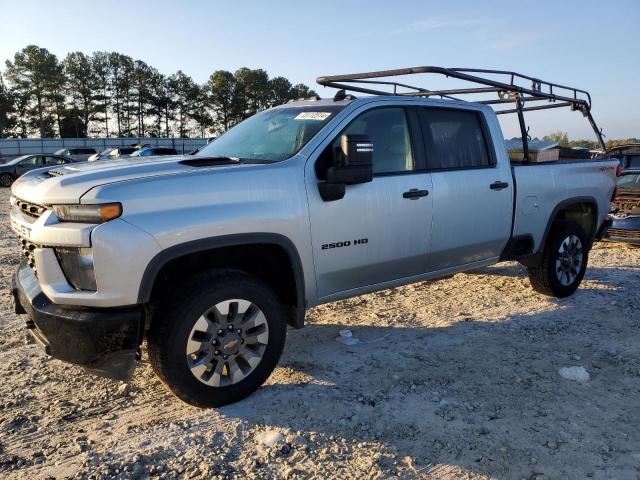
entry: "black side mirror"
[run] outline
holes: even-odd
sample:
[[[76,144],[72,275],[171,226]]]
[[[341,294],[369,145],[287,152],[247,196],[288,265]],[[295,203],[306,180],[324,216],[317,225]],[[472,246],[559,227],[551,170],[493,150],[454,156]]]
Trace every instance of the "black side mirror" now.
[[[356,135],[342,134],[340,147],[335,149],[334,156],[334,165],[328,168],[326,174],[326,182],[318,184],[319,192],[324,201],[331,201],[343,198],[345,193],[345,186],[355,184],[370,182],[373,176],[373,165],[372,160],[373,148],[373,144],[367,135]]]

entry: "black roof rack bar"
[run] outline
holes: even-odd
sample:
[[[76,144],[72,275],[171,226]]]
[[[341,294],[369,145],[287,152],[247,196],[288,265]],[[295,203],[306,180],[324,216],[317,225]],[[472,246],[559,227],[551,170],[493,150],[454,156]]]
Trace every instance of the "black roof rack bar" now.
[[[561,103],[555,103],[547,105],[543,105],[530,107],[526,107],[522,108],[522,112],[530,111],[543,110],[547,109],[568,107],[572,105],[571,103],[567,102],[563,102]],[[497,115],[504,114],[508,114],[517,113],[518,109],[510,109],[506,110],[499,110],[495,112]]]
[[[381,85],[389,85],[394,86],[394,92],[388,92],[361,87],[357,87],[353,85],[336,83],[335,82],[328,86],[336,88],[354,91],[362,93],[367,93],[375,95],[383,95],[414,96],[429,92],[430,90],[418,87],[416,87],[397,82],[383,81],[355,80],[350,80],[350,83]],[[416,90],[416,92],[397,92],[397,87],[412,89]],[[442,97],[454,100],[461,100],[444,94]]]
[[[518,78],[531,81],[533,85],[537,85],[540,91],[544,85],[549,87],[549,93],[553,96],[553,88],[568,90],[573,92],[575,98],[577,99],[577,92],[586,95],[589,106],[591,106],[591,98],[589,93],[585,90],[545,81],[532,77],[514,72],[508,71],[481,69],[459,68],[452,68],[451,70],[459,72],[478,73],[501,75],[509,75],[511,78],[511,84],[514,84],[515,78]]]
[[[590,108],[591,104],[590,96],[587,91],[548,82],[514,72],[497,70],[465,69],[458,68],[454,69],[430,66],[399,69],[330,76],[324,76],[316,78],[317,84],[337,88],[337,82],[354,82],[368,79],[370,83],[383,83],[370,80],[376,78],[426,73],[440,74],[449,77],[498,88],[499,90],[515,92],[523,95],[527,94],[533,96],[585,105]],[[488,78],[472,75],[466,72],[485,73],[496,75],[506,75],[511,78],[510,83],[501,82]],[[532,88],[526,88],[515,83],[516,77],[532,81]],[[570,97],[553,93],[553,87],[557,89],[567,89],[574,96]],[[392,95],[394,93],[376,90],[362,93],[369,93],[381,95]],[[549,87],[549,93],[542,90],[542,85]],[[397,82],[384,81],[384,85],[392,85]],[[578,93],[586,95],[587,99],[579,98]],[[410,87],[418,91],[425,90],[418,87]],[[348,85],[338,87],[350,89]]]
[[[465,101],[453,96],[497,92],[499,100],[469,100],[488,105],[498,105],[506,103],[515,103],[517,108],[497,111],[497,114],[518,113],[524,143],[526,143],[527,133],[521,114],[526,111],[565,107],[580,111],[589,121],[602,148],[605,149],[602,133],[598,128],[590,112],[592,103],[590,94],[584,90],[547,81],[510,71],[466,68],[448,68],[433,66],[421,66],[407,68],[318,77],[316,81],[320,85],[368,94],[426,97],[436,96],[453,100]],[[484,86],[479,88],[467,88],[440,90],[432,90],[387,80],[375,80],[387,77],[395,77],[414,74],[436,74]],[[524,107],[525,102],[548,100],[551,104],[543,106]],[[383,86],[393,86],[392,92],[357,85],[353,83]],[[505,81],[499,81],[486,75],[499,75],[508,77]],[[523,81],[530,82],[530,87],[526,87],[518,83]],[[408,92],[398,92],[399,88],[413,90]],[[527,150],[525,145],[525,155]]]
[[[488,105],[504,104],[509,103],[514,103],[516,99],[510,98],[506,98],[504,99],[488,100],[484,100],[474,101],[477,103]],[[529,97],[520,97],[520,101],[525,103],[527,102],[542,101],[553,102],[545,98]]]
[[[453,89],[445,90],[432,90],[424,92],[420,92],[413,95],[426,96],[437,95],[460,94],[470,94],[483,93],[498,92],[503,91],[499,88],[495,87],[484,87],[480,88]]]

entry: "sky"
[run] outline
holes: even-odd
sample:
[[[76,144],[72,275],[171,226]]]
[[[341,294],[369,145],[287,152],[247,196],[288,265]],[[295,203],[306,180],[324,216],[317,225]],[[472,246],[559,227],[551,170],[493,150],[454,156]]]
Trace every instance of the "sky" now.
[[[283,75],[295,83],[306,83],[324,97],[333,96],[333,90],[315,84],[316,76],[426,65],[499,69],[515,71],[542,79],[588,90],[593,97],[593,116],[608,138],[640,137],[640,0],[539,0],[532,2],[454,0],[445,1],[378,0],[358,1],[266,1],[66,0],[0,0],[0,65],[30,43],[46,48],[62,58],[71,51],[117,51],[145,61],[167,75],[181,69],[199,82],[204,82],[218,68],[233,71],[240,67],[263,68],[272,76]],[[532,137],[560,130],[568,132],[570,139],[595,138],[587,121],[578,113],[563,109],[526,114]],[[519,134],[515,115],[502,122],[506,138]],[[427,89],[442,86],[423,77],[412,81]]]

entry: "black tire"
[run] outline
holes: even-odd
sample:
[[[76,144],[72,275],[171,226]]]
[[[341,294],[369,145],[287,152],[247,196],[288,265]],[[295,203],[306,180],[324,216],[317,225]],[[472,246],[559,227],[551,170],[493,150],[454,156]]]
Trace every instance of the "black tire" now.
[[[223,406],[243,399],[260,387],[276,367],[284,347],[286,335],[286,315],[282,305],[272,290],[260,280],[243,272],[229,269],[217,269],[199,274],[187,282],[158,306],[150,327],[148,338],[148,350],[151,364],[155,372],[177,397],[194,406],[207,408]],[[196,321],[209,309],[220,302],[238,298],[247,300],[258,307],[264,314],[268,328],[268,341],[265,347],[260,361],[248,375],[236,383],[220,386],[210,386],[197,379],[190,369],[185,349]]]
[[[14,176],[9,173],[3,173],[1,174],[0,175],[0,187],[10,187],[15,180]]]
[[[534,290],[545,295],[560,298],[570,296],[579,286],[584,276],[588,260],[588,245],[585,233],[577,223],[571,222],[557,222],[552,227],[545,245],[541,262],[538,266],[528,268],[528,276]],[[562,255],[560,251],[564,243],[572,236],[577,237],[581,244],[581,261],[580,268],[571,265],[566,268],[575,268],[575,277],[563,276],[557,270],[557,261],[562,262]],[[564,278],[562,282],[560,277]]]

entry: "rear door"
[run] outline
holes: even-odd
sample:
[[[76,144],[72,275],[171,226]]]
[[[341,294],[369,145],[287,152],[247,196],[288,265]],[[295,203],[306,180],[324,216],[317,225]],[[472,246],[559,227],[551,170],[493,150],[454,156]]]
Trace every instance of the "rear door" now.
[[[433,225],[429,271],[435,271],[498,257],[502,251],[511,235],[513,195],[512,175],[509,165],[497,161],[497,156],[492,143],[487,122],[482,112],[477,110],[445,107],[418,107],[424,141],[428,170],[432,173],[433,191]]]
[[[414,133],[420,133],[416,114],[400,105],[366,110],[345,120],[337,133],[328,138],[318,149],[322,154],[307,163],[307,185],[314,259],[319,298],[424,273],[429,249],[431,218],[431,177],[425,170],[422,143],[416,139]],[[368,135],[373,144],[374,177],[371,182],[347,186],[345,197],[334,201],[323,201],[318,192],[317,184],[333,161],[333,151],[338,144],[342,133]]]

